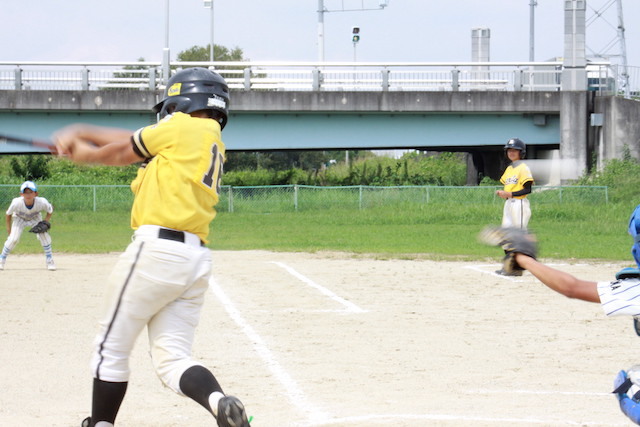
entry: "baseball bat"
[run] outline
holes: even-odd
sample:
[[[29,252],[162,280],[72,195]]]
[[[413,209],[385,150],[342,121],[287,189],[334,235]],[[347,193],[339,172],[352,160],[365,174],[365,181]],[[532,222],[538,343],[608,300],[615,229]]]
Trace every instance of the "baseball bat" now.
[[[0,154],[57,154],[57,150],[55,145],[52,141],[44,139],[40,139],[20,137],[12,135],[0,134]],[[25,150],[19,149],[9,150],[5,152],[2,148],[3,145],[13,145],[25,147],[42,148],[46,149],[46,152],[42,151]]]

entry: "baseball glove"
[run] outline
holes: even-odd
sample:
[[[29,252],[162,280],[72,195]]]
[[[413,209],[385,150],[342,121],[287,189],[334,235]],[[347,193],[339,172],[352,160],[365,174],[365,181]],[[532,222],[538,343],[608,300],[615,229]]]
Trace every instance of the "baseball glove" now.
[[[515,259],[515,254],[520,253],[536,259],[537,255],[537,240],[534,234],[522,229],[490,226],[482,230],[479,236],[479,240],[486,244],[494,246],[500,246],[505,252],[505,257],[503,261],[503,269],[505,273],[516,275],[521,274],[524,269],[518,265]]]
[[[30,232],[39,234],[40,233],[44,233],[48,231],[51,227],[51,224],[47,221],[44,220],[39,222],[29,230]]]

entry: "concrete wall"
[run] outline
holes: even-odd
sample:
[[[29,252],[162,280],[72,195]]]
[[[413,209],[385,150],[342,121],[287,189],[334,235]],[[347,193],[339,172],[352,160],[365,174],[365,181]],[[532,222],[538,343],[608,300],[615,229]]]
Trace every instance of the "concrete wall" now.
[[[612,96],[605,97],[595,97],[593,112],[602,116],[593,118],[594,122],[593,143],[597,158],[597,168],[602,168],[607,159],[622,158],[626,147],[634,158],[640,160],[640,102]]]
[[[572,163],[571,169],[575,171],[568,179],[574,179],[581,175],[587,170],[589,165],[590,153],[588,145],[588,120],[591,109],[589,92],[562,92],[561,102],[560,127],[561,135],[560,154],[560,158]]]

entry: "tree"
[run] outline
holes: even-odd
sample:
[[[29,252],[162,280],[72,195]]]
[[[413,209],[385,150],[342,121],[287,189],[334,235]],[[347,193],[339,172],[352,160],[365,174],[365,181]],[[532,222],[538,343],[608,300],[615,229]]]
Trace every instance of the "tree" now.
[[[127,65],[122,68],[123,70],[127,70],[131,72],[119,71],[114,72],[113,76],[114,80],[110,81],[107,86],[102,89],[105,90],[137,89],[142,84],[147,84],[148,78],[148,66],[142,65]],[[140,57],[137,62],[145,62],[144,58]]]
[[[50,156],[40,155],[28,155],[24,156],[14,156],[10,158],[10,163],[14,176],[22,178],[24,180],[40,181],[46,179],[50,176],[49,165],[51,158]]]
[[[204,47],[200,46],[194,46],[177,54],[177,60],[181,62],[194,62],[209,61],[210,51],[210,44],[208,44]],[[241,48],[237,47],[231,50],[223,46],[214,44],[214,61],[236,61],[238,62],[249,61],[243,57],[243,52]]]

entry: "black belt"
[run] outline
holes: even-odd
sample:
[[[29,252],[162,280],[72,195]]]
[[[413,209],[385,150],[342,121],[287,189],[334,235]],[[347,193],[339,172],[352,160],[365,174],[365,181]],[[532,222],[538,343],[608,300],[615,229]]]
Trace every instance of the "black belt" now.
[[[173,229],[160,228],[159,230],[158,237],[161,239],[177,241],[185,244],[185,234],[183,231],[171,230]],[[200,241],[201,246],[204,246],[204,242]]]

